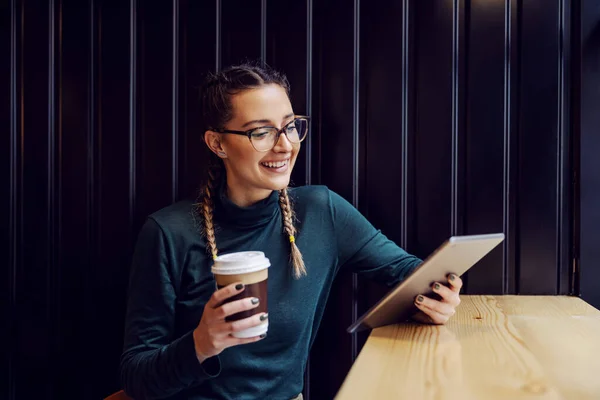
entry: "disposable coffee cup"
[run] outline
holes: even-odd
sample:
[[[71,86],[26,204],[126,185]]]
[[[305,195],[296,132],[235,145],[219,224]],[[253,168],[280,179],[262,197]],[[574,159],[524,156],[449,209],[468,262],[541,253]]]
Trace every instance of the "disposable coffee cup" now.
[[[259,304],[256,308],[231,315],[225,318],[227,322],[234,321],[246,318],[256,314],[268,312],[267,281],[268,283],[268,269],[270,266],[270,262],[263,252],[257,251],[247,251],[227,254],[219,256],[215,259],[212,269],[213,274],[217,284],[217,288],[220,289],[233,283],[240,282],[245,285],[245,289],[241,293],[226,300],[225,303],[234,301],[249,297],[255,297],[259,299]],[[240,331],[232,333],[232,336],[239,338],[247,338],[257,336],[264,334],[268,331],[268,320],[257,326]]]

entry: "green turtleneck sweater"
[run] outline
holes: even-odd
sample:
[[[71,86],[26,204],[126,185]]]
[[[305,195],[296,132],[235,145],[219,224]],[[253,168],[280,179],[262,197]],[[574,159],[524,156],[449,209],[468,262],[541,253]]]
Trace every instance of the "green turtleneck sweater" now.
[[[219,254],[250,250],[263,251],[271,262],[268,281],[269,329],[267,338],[255,343],[232,347],[200,364],[196,358],[192,333],[199,322],[205,305],[216,288],[211,272],[212,261],[194,218],[192,201],[181,201],[157,212],[147,219],[139,235],[133,258],[129,289],[123,354],[121,360],[121,377],[126,392],[137,400],[155,398],[190,399],[291,399],[302,391],[304,372],[309,351],[317,333],[333,281],[340,270],[356,272],[392,286],[403,279],[422,261],[403,250],[378,231],[350,204],[337,194],[322,186],[307,186],[289,190],[298,220],[296,242],[303,255],[308,275],[299,279],[293,279],[288,238],[283,234],[282,221],[277,192],[273,192],[270,197],[248,208],[241,208],[230,202],[222,190],[215,200],[214,220],[217,225],[216,237]]]

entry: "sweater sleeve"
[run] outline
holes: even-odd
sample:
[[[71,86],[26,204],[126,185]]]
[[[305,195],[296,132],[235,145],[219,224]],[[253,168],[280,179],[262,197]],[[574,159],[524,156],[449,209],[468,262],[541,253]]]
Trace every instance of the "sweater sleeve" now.
[[[152,219],[148,219],[140,232],[133,257],[129,286],[123,352],[121,358],[121,379],[126,393],[136,399],[152,399],[168,397],[218,375],[220,371],[219,356],[211,358],[200,364],[196,357],[192,331],[186,333],[180,337],[174,337],[176,290],[177,285],[174,281],[172,251],[166,243],[165,236],[159,225]]]
[[[340,269],[358,273],[376,281],[392,286],[403,280],[423,261],[417,257],[408,253],[385,236],[381,231],[376,229],[361,213],[346,200],[334,192],[330,190],[333,224],[337,241],[338,255],[338,264]]]

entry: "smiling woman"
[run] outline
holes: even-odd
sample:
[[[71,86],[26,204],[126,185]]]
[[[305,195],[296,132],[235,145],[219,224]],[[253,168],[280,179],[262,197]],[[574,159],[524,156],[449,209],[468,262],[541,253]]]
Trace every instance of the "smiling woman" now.
[[[392,286],[403,280],[421,263],[420,259],[407,253],[376,229],[345,199],[323,186],[288,187],[292,171],[309,127],[309,117],[294,114],[289,98],[289,86],[285,76],[267,67],[240,65],[210,76],[203,88],[204,138],[212,159],[212,165],[196,201],[180,201],[149,216],[139,236],[131,272],[124,349],[121,360],[121,376],[126,392],[135,398],[236,399],[301,399],[307,358],[318,330],[335,277],[342,271],[356,272]],[[239,281],[217,288],[211,270],[214,260],[220,255],[247,251],[263,252],[270,262],[267,281],[268,307],[251,294],[250,284]],[[414,316],[415,321],[441,324],[447,322],[459,301],[461,278],[451,275],[447,281],[434,284],[433,290],[441,300],[419,296],[414,300],[421,313]],[[240,339],[237,332],[268,323],[268,333]],[[228,318],[232,315],[252,311],[247,318]]]

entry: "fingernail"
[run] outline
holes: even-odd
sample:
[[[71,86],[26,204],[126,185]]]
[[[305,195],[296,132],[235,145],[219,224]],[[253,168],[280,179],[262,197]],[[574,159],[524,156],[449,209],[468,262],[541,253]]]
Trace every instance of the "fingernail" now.
[[[452,274],[450,274],[449,279],[452,281],[454,281],[456,277],[456,275]]]
[[[434,288],[435,290],[439,290],[440,289],[440,285],[439,283],[435,283]]]
[[[417,298],[417,302],[419,303],[423,302],[424,298],[422,295],[419,295]]]
[[[238,291],[243,289],[244,287],[244,285],[242,284],[237,284],[235,287],[236,291],[237,289]]]
[[[254,306],[255,305],[259,303],[259,299],[257,298],[252,298],[251,302]]]
[[[260,321],[263,321],[267,319],[268,318],[268,314],[264,314],[260,316]]]
[[[268,335],[266,334],[261,334],[259,337],[262,339],[266,337]]]

